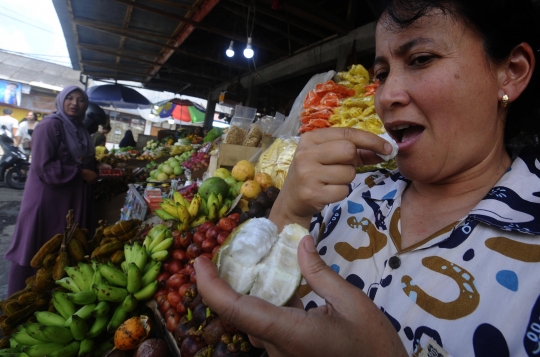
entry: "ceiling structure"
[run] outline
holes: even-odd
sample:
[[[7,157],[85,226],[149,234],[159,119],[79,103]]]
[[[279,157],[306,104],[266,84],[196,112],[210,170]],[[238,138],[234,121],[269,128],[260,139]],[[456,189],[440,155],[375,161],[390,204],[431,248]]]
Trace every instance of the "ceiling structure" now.
[[[371,0],[110,0],[52,0],[63,28],[73,68],[94,79],[127,80],[141,82],[147,89],[162,90],[209,99],[215,98],[223,90],[229,89],[251,100],[251,106],[279,106],[292,101],[313,74],[341,67],[353,62],[371,65],[374,42],[373,36],[375,13]],[[254,57],[248,60],[243,55],[248,36],[252,38]],[[230,58],[224,55],[232,40],[235,56]]]

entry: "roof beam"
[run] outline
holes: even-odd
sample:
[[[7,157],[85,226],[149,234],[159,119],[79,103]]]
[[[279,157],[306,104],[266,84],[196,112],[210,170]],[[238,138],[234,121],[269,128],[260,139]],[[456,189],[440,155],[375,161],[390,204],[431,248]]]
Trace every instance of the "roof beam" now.
[[[180,4],[175,2],[163,0],[152,0],[152,3],[163,5],[170,7],[179,8],[184,9],[190,11],[197,10],[198,8],[197,6],[193,6],[182,4]]]
[[[124,27],[120,27],[112,26],[108,24],[96,21],[87,20],[74,18],[72,21],[74,24],[94,29],[106,31],[113,31],[116,33],[134,34],[156,38],[160,38],[168,40],[172,40],[173,38],[167,35],[159,34],[154,32],[139,30],[131,29]]]
[[[271,17],[285,22],[291,25],[322,38],[328,37],[328,33],[326,33],[314,27],[300,23],[290,22],[289,18],[281,12],[269,9],[262,7],[257,7],[256,11],[264,14]],[[245,7],[248,7],[252,4],[248,1],[244,0],[230,0]]]
[[[268,24],[264,21],[259,20],[255,17],[255,22],[258,26],[262,27],[286,37],[294,41],[303,45],[307,45],[310,43],[304,39],[290,34],[284,31],[277,27]],[[248,16],[243,12],[238,10],[231,6],[224,3],[220,3],[220,6],[225,9],[241,17],[245,18]]]
[[[126,14],[125,15],[123,24],[123,28],[126,29],[129,27],[129,23],[130,21],[133,8],[132,6],[128,6],[126,10]],[[122,36],[119,44],[118,49],[121,50],[124,46],[126,38],[125,36]],[[119,64],[121,58],[118,55],[116,58],[116,63],[118,66],[118,62]]]
[[[85,43],[81,43],[77,46],[81,49],[84,49],[97,52],[108,54],[114,56],[119,56],[129,58],[131,59],[134,58],[140,59],[140,57],[130,57],[125,54],[131,54],[137,56],[146,57],[150,57],[154,58],[155,54],[153,53],[138,51],[123,48],[120,52],[116,49],[109,47],[101,46]]]
[[[108,29],[96,28],[96,30],[114,34],[120,36],[124,36],[131,39],[150,44],[156,46],[170,49],[176,52],[189,56],[205,60],[212,62],[221,64],[225,66],[228,66],[244,70],[246,69],[246,66],[240,65],[233,62],[224,62],[217,59],[213,57],[198,53],[191,50],[182,49],[172,46],[140,37],[132,35],[127,34],[122,31],[119,31],[115,29]],[[152,57],[156,57],[155,53]]]
[[[226,31],[202,23],[179,15],[174,14],[149,6],[144,5],[139,3],[134,3],[130,0],[113,0],[126,5],[135,7],[142,10],[173,19],[177,21],[183,22],[193,26],[193,27],[202,29],[222,36],[231,39],[238,41],[246,41],[245,37],[229,33]],[[273,46],[269,46],[261,42],[256,41],[251,44],[255,46],[286,55],[289,54],[280,48]]]
[[[169,69],[175,72],[191,75],[198,77],[209,79],[216,79],[222,81],[227,81],[231,79],[223,77],[214,75],[208,75],[197,72],[187,70],[176,67],[164,65],[160,64],[162,63],[146,60],[139,57],[135,57],[122,54],[113,50],[94,49],[93,46],[87,46],[83,47],[80,47],[93,51],[123,58],[148,64],[149,65],[162,67],[163,65],[165,69]],[[82,62],[91,65],[91,61],[84,61]],[[100,47],[99,45],[94,47]],[[86,47],[91,47],[87,49]]]
[[[349,31],[347,28],[336,24],[332,22],[312,14],[312,13],[291,5],[286,2],[281,2],[281,7],[282,9],[307,20],[322,26],[333,31],[342,35],[346,35]],[[263,2],[270,4],[272,4],[273,0],[260,0]]]

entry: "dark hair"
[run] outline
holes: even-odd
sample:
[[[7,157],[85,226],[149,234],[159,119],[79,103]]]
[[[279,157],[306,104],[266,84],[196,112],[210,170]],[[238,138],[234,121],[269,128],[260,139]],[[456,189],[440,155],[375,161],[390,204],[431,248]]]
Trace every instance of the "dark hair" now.
[[[13,113],[12,109],[8,108],[4,108],[3,110],[3,114],[9,115]]]
[[[107,124],[103,126],[102,125],[102,129],[108,131],[112,130],[111,129],[111,126],[109,124]]]
[[[32,113],[32,115],[35,121],[39,120],[38,119],[37,114],[36,116],[35,112],[31,111],[28,111],[28,113]]]
[[[540,28],[538,24],[538,7],[530,0],[495,0],[489,1],[467,0],[380,0],[379,19],[384,15],[388,15],[391,21],[390,28],[403,29],[409,27],[416,21],[434,10],[438,10],[469,26],[481,36],[487,58],[494,63],[503,63],[508,57],[513,49],[522,42],[528,43],[532,48],[537,59],[536,65],[539,66],[537,53],[540,48]],[[505,144],[510,145],[516,145],[515,140],[519,141],[518,146],[529,144],[535,144],[540,133],[540,77],[538,67],[533,73],[530,83],[524,91],[508,108],[505,131]]]
[[[96,140],[94,144],[96,145],[94,146],[105,146],[106,142],[106,138],[103,136],[98,136]]]

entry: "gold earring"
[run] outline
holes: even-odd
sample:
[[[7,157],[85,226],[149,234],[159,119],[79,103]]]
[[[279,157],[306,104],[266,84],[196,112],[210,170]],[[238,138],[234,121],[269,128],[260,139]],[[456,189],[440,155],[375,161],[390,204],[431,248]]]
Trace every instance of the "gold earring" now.
[[[505,108],[508,104],[509,99],[508,95],[504,94],[502,97],[501,102],[501,107]]]

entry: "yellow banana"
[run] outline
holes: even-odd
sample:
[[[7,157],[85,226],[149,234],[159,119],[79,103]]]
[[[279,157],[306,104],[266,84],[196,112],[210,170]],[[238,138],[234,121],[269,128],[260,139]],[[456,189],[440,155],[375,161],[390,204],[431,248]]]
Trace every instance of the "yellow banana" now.
[[[165,210],[164,211],[172,216],[177,218],[180,219],[180,218],[178,215],[176,206],[162,202],[160,204],[161,209]]]
[[[207,216],[203,215],[201,216],[199,216],[194,220],[190,223],[190,228],[194,228],[197,227],[203,223],[209,220]]]
[[[202,197],[197,193],[193,198],[189,206],[188,210],[191,217],[193,218],[197,217],[201,204]]]
[[[179,204],[176,204],[177,213],[177,217],[183,222],[187,222],[188,223],[191,221],[192,217],[188,209],[188,208],[185,207]]]
[[[184,199],[180,192],[176,191],[173,192],[173,197],[175,204],[178,203],[182,205],[186,205],[184,203]]]

